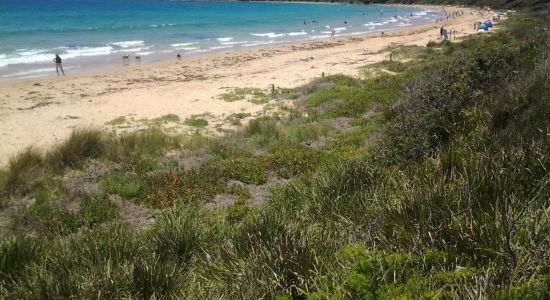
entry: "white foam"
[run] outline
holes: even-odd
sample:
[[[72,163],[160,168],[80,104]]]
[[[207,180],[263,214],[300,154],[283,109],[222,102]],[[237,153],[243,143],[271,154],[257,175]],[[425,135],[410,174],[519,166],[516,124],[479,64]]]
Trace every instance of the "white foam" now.
[[[369,22],[363,25],[366,26],[381,26],[385,24],[381,23],[373,22]]]
[[[117,42],[111,43],[111,45],[120,46],[118,47],[124,48],[128,48],[134,46],[140,46],[144,45],[144,41],[140,40],[135,40],[137,41],[127,41]]]
[[[140,52],[139,55],[142,56],[146,56],[154,53],[152,52]]]
[[[114,49],[110,46],[103,46],[101,47],[79,47],[72,49],[67,49],[66,51],[65,58],[71,58],[87,56],[95,56],[106,55],[111,54]]]
[[[248,42],[246,41],[234,41],[232,42],[220,42],[221,45],[235,45],[244,44]]]
[[[271,41],[254,41],[250,43],[242,45],[244,46],[242,47],[251,47],[265,45],[272,44],[276,42],[273,40],[269,40]]]
[[[178,50],[191,51],[198,50],[201,48],[197,47],[184,47],[182,48],[178,48]]]
[[[261,37],[274,38],[276,38],[281,37],[286,35],[284,34],[278,34],[271,32],[269,33],[251,33],[252,36]]]
[[[201,53],[208,52],[211,50],[203,49],[199,49],[197,50],[191,51],[189,52],[190,54],[195,53]]]
[[[125,49],[119,50],[122,52],[135,52],[143,50],[142,48],[131,48],[129,49]]]
[[[300,31],[302,32],[291,32],[286,35],[290,36],[298,36],[307,35],[308,33],[304,31]]]
[[[327,35],[316,35],[315,36],[311,36],[308,38],[312,40],[316,39],[321,39],[330,37]]]
[[[38,74],[42,73],[51,72],[55,70],[55,68],[40,68],[42,69],[37,69],[25,71],[20,71],[13,73],[7,74],[0,76],[0,78],[19,77],[27,75]]]
[[[46,51],[30,50],[28,51],[18,51],[16,55],[11,55],[4,58],[0,58],[0,67],[15,64],[20,64],[33,63],[53,61],[54,57],[55,57],[53,52],[45,53],[40,53]]]
[[[220,42],[228,42],[233,40],[233,37],[223,37],[221,38],[217,38],[216,40]]]
[[[223,49],[231,48],[234,46],[213,46],[211,47],[208,48],[212,50],[216,50]]]
[[[199,44],[196,42],[190,42],[188,43],[183,43],[171,44],[172,47],[184,47]]]
[[[344,31],[348,29],[345,27],[338,27],[333,29],[338,32],[340,31]]]

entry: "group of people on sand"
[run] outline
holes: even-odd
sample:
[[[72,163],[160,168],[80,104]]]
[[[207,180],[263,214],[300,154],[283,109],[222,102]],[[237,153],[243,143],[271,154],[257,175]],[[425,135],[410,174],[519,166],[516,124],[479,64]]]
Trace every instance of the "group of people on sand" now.
[[[445,16],[436,20],[437,22],[441,22],[446,20],[453,19],[457,17],[461,16],[465,13],[463,11],[459,11],[447,12],[443,11],[445,14]]]
[[[456,33],[457,33],[455,29],[450,29],[448,30],[442,26],[440,29],[440,38],[444,40],[447,40],[456,39]]]

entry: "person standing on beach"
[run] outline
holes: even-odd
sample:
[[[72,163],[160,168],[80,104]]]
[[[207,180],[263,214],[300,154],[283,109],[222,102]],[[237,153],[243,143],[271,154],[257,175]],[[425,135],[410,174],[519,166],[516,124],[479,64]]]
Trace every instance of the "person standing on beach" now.
[[[55,54],[55,57],[53,61],[55,62],[56,66],[56,72],[58,76],[60,75],[59,72],[60,69],[62,73],[64,75],[65,75],[64,71],[62,67],[62,61],[59,55],[57,54]]]
[[[332,27],[331,34],[331,38],[334,39],[335,39],[336,30],[333,28]]]

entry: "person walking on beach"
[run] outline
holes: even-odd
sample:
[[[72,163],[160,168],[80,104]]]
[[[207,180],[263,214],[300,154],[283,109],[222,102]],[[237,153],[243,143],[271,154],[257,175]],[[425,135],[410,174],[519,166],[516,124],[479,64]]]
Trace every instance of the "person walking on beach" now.
[[[334,39],[335,39],[336,30],[333,28],[332,27],[331,34],[331,38]]]
[[[60,69],[63,75],[65,75],[64,71],[62,67],[62,60],[58,54],[56,54],[54,59],[53,61],[55,62],[56,66],[56,72],[58,76],[60,75],[59,72]]]

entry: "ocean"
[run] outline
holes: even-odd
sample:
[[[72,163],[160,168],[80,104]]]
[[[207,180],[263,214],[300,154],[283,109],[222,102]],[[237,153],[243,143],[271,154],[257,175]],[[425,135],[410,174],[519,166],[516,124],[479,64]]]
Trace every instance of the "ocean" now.
[[[122,55],[130,55],[130,64],[137,63],[134,55],[139,55],[142,63],[175,58],[176,54],[190,56],[208,52],[233,51],[296,41],[329,38],[332,27],[338,36],[351,35],[388,30],[423,23],[431,22],[440,17],[440,12],[409,7],[341,4],[258,2],[166,1],[158,0],[0,0],[0,80],[16,79],[55,75],[55,69],[52,61],[56,52],[61,56],[66,73],[70,74],[122,66]]]

